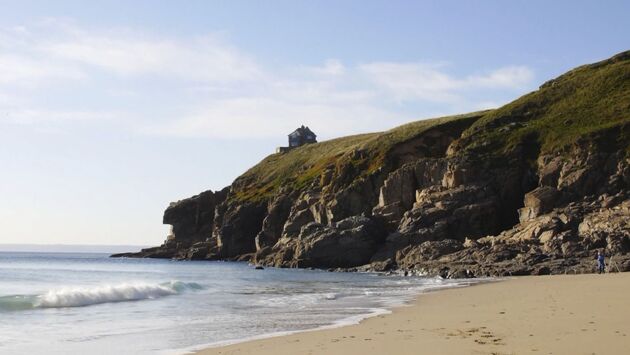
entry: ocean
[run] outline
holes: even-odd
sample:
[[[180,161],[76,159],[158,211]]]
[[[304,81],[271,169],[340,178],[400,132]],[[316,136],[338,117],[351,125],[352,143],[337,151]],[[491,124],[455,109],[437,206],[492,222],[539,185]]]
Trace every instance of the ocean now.
[[[0,252],[0,354],[180,354],[204,347],[299,331],[352,324],[368,316],[385,313],[393,307],[403,305],[419,293],[442,288],[463,286],[471,283],[466,280],[446,280],[435,278],[389,276],[373,273],[339,273],[323,271],[267,268],[258,271],[246,263],[229,262],[179,261],[148,259],[116,259],[102,253],[60,253]]]

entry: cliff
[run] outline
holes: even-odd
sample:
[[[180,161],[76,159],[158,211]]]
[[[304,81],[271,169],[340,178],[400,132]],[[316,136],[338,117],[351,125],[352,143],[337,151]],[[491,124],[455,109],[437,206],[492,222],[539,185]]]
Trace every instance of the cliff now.
[[[236,179],[231,186],[219,192],[208,191],[170,205],[164,214],[164,223],[172,225],[174,230],[162,246],[117,256],[199,259],[249,260],[258,264],[286,267],[348,268],[383,270],[401,269],[450,277],[588,272],[594,271],[594,250],[604,249],[619,270],[630,270],[630,67],[630,52],[624,52],[602,62],[578,67],[499,109],[415,122],[384,132],[346,137],[300,147],[287,153],[271,155]]]

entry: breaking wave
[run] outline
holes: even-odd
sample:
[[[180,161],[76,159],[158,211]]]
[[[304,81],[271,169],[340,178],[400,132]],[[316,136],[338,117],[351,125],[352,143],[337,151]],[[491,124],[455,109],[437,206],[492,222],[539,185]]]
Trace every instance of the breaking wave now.
[[[177,281],[162,283],[145,283],[139,282],[97,286],[93,287],[72,287],[53,289],[39,295],[16,295],[0,297],[0,311],[11,311],[44,308],[83,307],[97,304],[119,302],[134,301],[159,298],[178,294],[190,290],[199,290],[204,288],[196,283],[189,283]]]

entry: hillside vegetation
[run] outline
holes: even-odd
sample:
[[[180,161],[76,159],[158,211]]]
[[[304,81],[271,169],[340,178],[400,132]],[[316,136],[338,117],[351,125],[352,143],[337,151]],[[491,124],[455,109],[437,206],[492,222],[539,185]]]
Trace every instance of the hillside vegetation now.
[[[462,149],[481,154],[498,155],[520,146],[533,150],[532,155],[538,153],[561,152],[573,144],[599,140],[611,150],[620,148],[628,150],[630,145],[630,51],[621,53],[609,59],[596,63],[578,67],[553,80],[548,81],[537,90],[485,115],[467,130],[459,144]]]
[[[164,215],[163,223],[172,224],[172,232],[163,245],[122,256],[217,260],[247,260],[262,265],[392,271],[457,278],[498,275],[528,275],[593,272],[593,250],[602,250],[617,262],[620,270],[630,271],[630,51],[600,62],[578,67],[499,109],[414,122],[383,132],[349,136],[297,148],[286,153],[270,155],[221,191],[207,191],[169,206]]]
[[[323,173],[325,169],[349,164],[356,168],[359,176],[370,174],[387,163],[388,154],[400,144],[413,139],[434,128],[446,129],[450,126],[468,125],[491,111],[480,111],[471,113],[417,121],[400,126],[384,132],[362,134],[344,137],[307,145],[297,148],[285,153],[271,154],[236,180],[233,186],[235,197],[239,199],[248,199],[259,200],[274,194],[282,186],[289,188],[300,188],[309,184]]]
[[[498,109],[453,116],[417,121],[383,132],[355,135],[304,146],[285,153],[270,155],[237,179],[233,186],[233,199],[258,201],[273,195],[283,186],[287,189],[301,189],[311,184],[314,179],[320,178],[326,169],[334,169],[337,178],[341,167],[353,167],[353,177],[366,176],[391,163],[391,152],[398,146],[415,138],[432,129],[448,130],[448,126],[465,125],[466,129],[451,150],[456,153],[471,153],[481,159],[496,159],[496,163],[502,163],[500,157],[517,148],[525,149],[532,159],[541,154],[552,152],[561,152],[575,143],[585,144],[592,141],[611,150],[622,148],[630,154],[630,68],[630,52],[623,52],[609,59],[593,64],[581,66],[543,84],[540,89],[524,96]]]

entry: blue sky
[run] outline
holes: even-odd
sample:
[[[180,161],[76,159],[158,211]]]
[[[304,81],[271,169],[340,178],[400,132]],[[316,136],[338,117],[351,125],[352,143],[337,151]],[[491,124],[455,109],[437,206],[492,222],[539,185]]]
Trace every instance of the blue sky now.
[[[89,1],[0,1],[0,167],[0,205],[1,243],[160,244],[167,232],[160,222],[167,203],[205,190],[220,189],[287,140],[285,135],[301,124],[308,124],[323,140],[342,135],[386,129],[413,120],[496,107],[537,88],[541,83],[573,67],[599,60],[630,48],[629,2],[613,1],[537,1]]]

